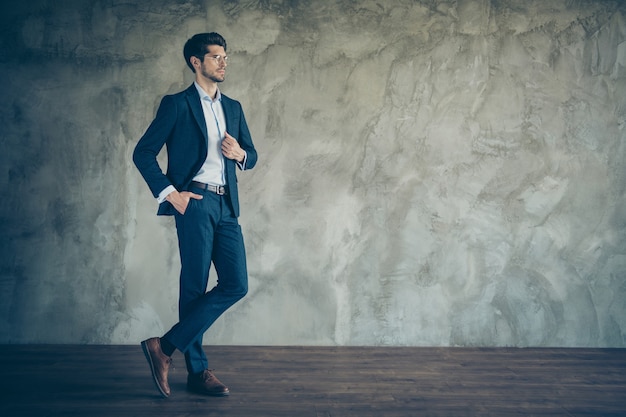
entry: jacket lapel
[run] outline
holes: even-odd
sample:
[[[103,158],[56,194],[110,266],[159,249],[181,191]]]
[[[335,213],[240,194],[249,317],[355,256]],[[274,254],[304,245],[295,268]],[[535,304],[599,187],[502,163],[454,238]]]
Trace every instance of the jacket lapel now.
[[[208,136],[206,124],[202,107],[200,100],[200,97],[194,84],[193,84],[185,91],[187,92],[186,97],[194,117],[203,134],[205,140],[205,144],[208,143]]]
[[[230,129],[231,125],[233,112],[231,105],[231,100],[223,94],[221,96],[221,101],[222,109],[224,113],[224,117],[226,122],[226,130],[229,134],[233,134]],[[229,183],[234,179],[230,176],[234,173],[235,162],[233,160],[223,157],[226,165],[226,171],[227,183]]]
[[[229,130],[231,123],[231,117],[232,113],[231,111],[230,100],[223,93],[221,103],[225,118],[226,124],[226,132],[230,133]]]

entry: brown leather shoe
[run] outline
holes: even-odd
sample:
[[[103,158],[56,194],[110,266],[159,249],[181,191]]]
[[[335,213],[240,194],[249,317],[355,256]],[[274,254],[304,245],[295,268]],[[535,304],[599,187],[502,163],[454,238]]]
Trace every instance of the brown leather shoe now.
[[[168,382],[168,374],[171,358],[163,353],[160,342],[160,338],[154,337],[141,342],[142,348],[150,367],[154,382],[162,396],[166,398],[170,395],[170,388]]]
[[[229,396],[229,389],[216,378],[212,371],[208,369],[198,374],[189,374],[187,380],[187,389],[192,392],[210,396]]]

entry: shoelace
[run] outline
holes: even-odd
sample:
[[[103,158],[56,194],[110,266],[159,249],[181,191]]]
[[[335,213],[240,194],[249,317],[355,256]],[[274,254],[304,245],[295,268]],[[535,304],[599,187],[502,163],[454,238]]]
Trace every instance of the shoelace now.
[[[207,370],[203,373],[202,377],[204,381],[208,381],[216,378],[212,372],[214,370]]]

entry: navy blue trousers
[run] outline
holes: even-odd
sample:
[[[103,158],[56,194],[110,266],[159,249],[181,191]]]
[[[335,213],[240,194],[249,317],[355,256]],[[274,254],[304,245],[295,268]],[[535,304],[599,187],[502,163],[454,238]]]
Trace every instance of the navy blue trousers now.
[[[184,353],[188,372],[195,373],[208,369],[208,361],[202,347],[202,339],[205,332],[222,313],[246,295],[248,288],[248,282],[245,250],[242,232],[226,196],[220,196],[210,191],[192,188],[192,192],[203,195],[203,199],[199,200],[191,199],[184,215],[175,214],[181,264],[179,304],[179,321],[162,337]],[[217,285],[208,291],[209,270],[212,262],[217,273]]]

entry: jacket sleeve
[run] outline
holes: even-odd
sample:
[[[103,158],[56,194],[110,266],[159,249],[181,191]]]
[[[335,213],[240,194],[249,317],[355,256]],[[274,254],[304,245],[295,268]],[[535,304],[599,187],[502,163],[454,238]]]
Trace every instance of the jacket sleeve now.
[[[155,197],[158,197],[159,193],[172,184],[171,182],[163,172],[157,161],[157,156],[167,141],[173,130],[177,119],[177,113],[176,102],[172,96],[165,96],[161,102],[154,119],[136,146],[133,153],[133,161]]]
[[[241,148],[246,151],[246,155],[244,170],[252,169],[256,164],[257,160],[257,152],[254,146],[249,129],[248,128],[243,111],[239,104],[240,115],[239,122],[239,136],[237,140]]]

